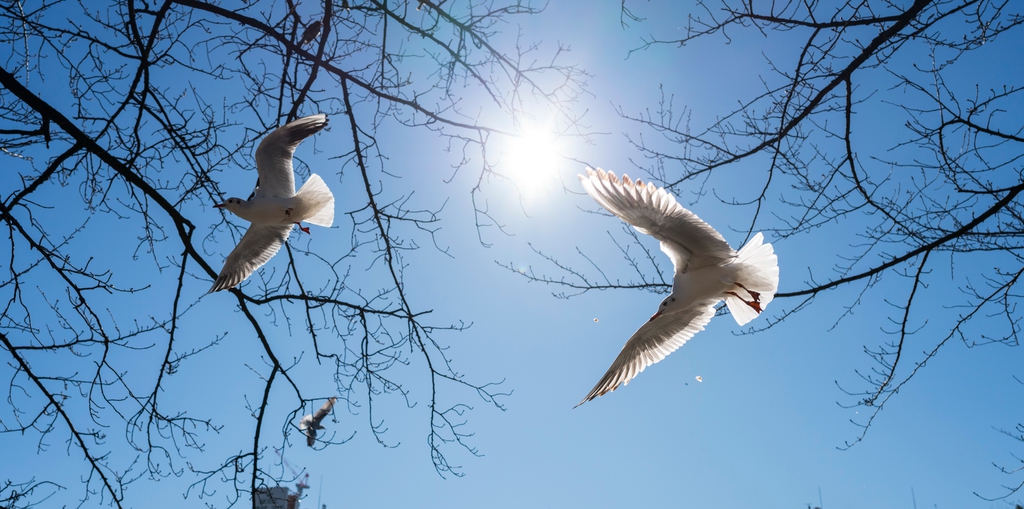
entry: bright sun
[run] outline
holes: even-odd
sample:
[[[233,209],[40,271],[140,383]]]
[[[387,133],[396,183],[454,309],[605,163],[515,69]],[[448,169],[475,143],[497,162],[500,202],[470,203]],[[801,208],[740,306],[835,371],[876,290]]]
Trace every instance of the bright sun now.
[[[560,157],[558,151],[556,134],[549,129],[541,128],[530,128],[524,130],[519,136],[505,139],[502,155],[502,166],[505,173],[513,179],[519,187],[529,189],[537,189],[545,187],[556,177],[558,164]]]

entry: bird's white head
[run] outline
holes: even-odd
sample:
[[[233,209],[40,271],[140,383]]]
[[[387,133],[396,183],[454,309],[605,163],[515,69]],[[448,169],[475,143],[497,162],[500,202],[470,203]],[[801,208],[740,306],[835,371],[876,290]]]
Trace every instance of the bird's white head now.
[[[244,200],[237,198],[232,197],[220,204],[215,204],[213,208],[225,209],[237,215],[238,211],[241,207]]]

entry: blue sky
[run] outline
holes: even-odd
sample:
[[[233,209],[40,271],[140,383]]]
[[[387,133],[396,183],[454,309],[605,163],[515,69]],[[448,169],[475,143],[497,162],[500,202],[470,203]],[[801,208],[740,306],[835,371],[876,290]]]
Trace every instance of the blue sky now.
[[[439,333],[456,370],[475,382],[502,382],[504,412],[468,393],[451,392],[442,398],[471,405],[466,427],[481,458],[450,447],[448,460],[466,476],[441,478],[430,464],[422,371],[412,368],[395,372],[419,403],[410,410],[399,398],[378,398],[374,411],[387,429],[383,448],[369,431],[366,409],[346,409],[341,403],[324,423],[337,441],[353,435],[349,442],[311,451],[292,431],[284,457],[311,477],[303,507],[438,507],[739,507],[800,508],[821,503],[828,509],[854,508],[1007,507],[1007,501],[987,502],[973,494],[996,496],[1020,478],[1001,475],[991,462],[1014,466],[1019,443],[996,431],[1018,424],[1024,396],[1019,350],[998,345],[971,348],[952,340],[881,412],[864,440],[846,451],[839,448],[859,437],[864,408],[842,408],[857,401],[839,388],[864,389],[856,372],[873,366],[863,349],[881,342],[893,308],[882,299],[888,290],[899,296],[907,284],[894,276],[883,280],[846,318],[839,319],[862,287],[851,287],[821,294],[809,308],[766,331],[743,335],[731,317],[719,317],[679,350],[616,392],[573,409],[606,369],[627,338],[651,314],[663,296],[637,291],[590,292],[567,300],[553,297],[558,288],[529,282],[501,265],[557,274],[531,247],[592,273],[580,251],[615,279],[632,276],[610,237],[626,240],[620,220],[601,214],[575,181],[584,161],[636,177],[641,156],[624,138],[640,131],[615,113],[655,108],[661,83],[679,108],[691,108],[693,125],[703,125],[761,87],[759,76],[768,74],[764,55],[784,55],[799,34],[730,33],[731,45],[715,36],[683,48],[659,46],[627,56],[646,37],[672,38],[685,14],[642,2],[634,10],[646,20],[621,27],[618,1],[580,5],[561,2],[537,16],[519,18],[524,39],[571,46],[567,59],[591,73],[589,91],[576,106],[595,133],[590,144],[571,138],[559,139],[552,173],[529,174],[499,165],[514,182],[531,190],[520,197],[508,181],[488,179],[482,195],[509,234],[474,227],[470,192],[479,175],[463,169],[449,182],[454,157],[431,131],[385,125],[378,135],[392,177],[387,184],[392,197],[414,192],[411,208],[444,209],[437,242],[451,257],[416,239],[422,248],[407,255],[406,286],[416,309],[432,309],[431,323],[472,323],[464,333]],[[210,436],[205,455],[215,461],[246,448],[252,425],[245,402],[259,402],[261,350],[227,292],[201,297],[210,284],[199,276],[188,295],[195,307],[183,320],[182,348],[202,346],[221,336],[220,342],[166,381],[167,405],[184,405],[199,415],[216,414],[223,430]],[[352,227],[345,195],[358,196],[354,174],[338,175],[335,157],[351,139],[339,115],[329,128],[301,146],[296,155],[325,177],[338,199],[336,227],[291,238],[303,271],[302,250],[336,256],[347,249]],[[811,268],[824,278],[851,242],[848,228],[829,228],[774,244],[781,270],[780,292],[803,288]],[[260,317],[280,358],[302,360],[294,375],[309,396],[325,398],[336,393],[330,366],[316,366],[302,324],[269,313]],[[81,457],[57,441],[37,455],[37,443],[4,437],[0,443],[16,461],[0,465],[0,479],[13,475],[4,467],[54,476]],[[752,211],[691,193],[679,199],[736,246],[743,242]],[[933,326],[911,340],[914,353],[929,348],[950,316],[941,288],[953,295],[964,280],[936,280],[916,318]],[[186,477],[131,484],[129,499],[135,507],[181,507]],[[721,197],[746,196],[764,161],[755,159],[732,168],[704,185]],[[102,215],[91,220],[107,226],[81,240],[86,249],[133,239],[117,219]],[[351,285],[372,296],[380,268],[361,258],[352,265]],[[220,186],[230,194],[247,196],[255,174],[224,166]],[[998,46],[969,64],[1020,81],[1020,70],[1000,62]],[[862,135],[877,137],[881,154],[903,125],[884,125],[885,105]],[[189,202],[184,210],[204,234],[221,216],[210,207]],[[147,281],[123,275],[129,284],[152,284],[151,292],[170,291],[178,269],[170,265]],[[279,448],[286,421],[271,418],[264,443]],[[284,414],[295,407],[283,386],[270,407]],[[233,243],[223,236],[204,249],[226,255]],[[776,299],[765,313],[773,318],[796,303]],[[124,251],[100,262],[112,268],[132,263]],[[156,260],[172,260],[179,246],[157,246]],[[890,77],[875,71],[866,83],[887,89]],[[57,203],[76,190],[55,188],[46,196]],[[221,504],[230,489],[220,484],[209,500]],[[261,270],[284,269],[282,253]],[[971,277],[974,267],[958,267],[957,278]],[[779,226],[766,214],[756,228]],[[510,119],[485,119],[511,130]],[[123,430],[109,429],[110,440],[121,440]],[[307,278],[315,279],[318,265],[310,263]],[[773,213],[789,213],[772,201]],[[969,82],[970,72],[952,74]],[[995,42],[1011,49],[1015,40]],[[193,494],[183,504],[199,505]]]
[[[293,450],[290,460],[324,477],[323,502],[358,506],[413,505],[425,507],[625,507],[803,507],[821,502],[828,508],[1005,507],[1005,502],[985,502],[971,493],[996,494],[1007,480],[990,465],[994,460],[1012,464],[1015,442],[994,430],[1015,425],[1024,388],[1012,380],[1020,361],[1016,350],[999,345],[969,349],[961,343],[950,343],[882,412],[864,441],[845,451],[838,448],[858,437],[862,409],[840,408],[856,401],[836,387],[861,388],[855,370],[871,367],[863,348],[878,341],[892,308],[874,298],[861,303],[851,315],[832,328],[859,288],[822,294],[810,309],[770,330],[744,336],[729,317],[720,317],[675,353],[611,395],[571,409],[602,374],[623,343],[661,301],[657,294],[625,291],[594,292],[564,301],[550,296],[557,288],[529,284],[496,266],[493,261],[552,272],[525,244],[582,267],[577,247],[624,279],[630,275],[606,232],[623,238],[619,220],[579,212],[597,208],[574,183],[580,164],[566,160],[557,166],[568,193],[556,183],[523,201],[528,217],[515,214],[518,206],[498,182],[488,197],[515,236],[487,235],[491,249],[480,249],[464,216],[441,232],[442,243],[452,246],[454,258],[431,257],[431,270],[409,273],[409,287],[420,289],[420,298],[449,303],[440,313],[474,319],[471,330],[452,338],[452,356],[460,370],[476,380],[504,378],[512,394],[503,413],[480,402],[468,418],[483,459],[463,458],[465,478],[442,480],[427,467],[422,432],[395,424],[388,433],[404,434],[400,448],[383,450],[365,433],[342,447],[325,451]],[[562,140],[565,155],[637,176],[629,161],[639,156],[625,145],[622,133],[637,130],[614,115],[614,106],[631,113],[653,106],[661,82],[679,105],[692,107],[695,125],[728,108],[758,85],[758,73],[766,73],[762,54],[795,39],[734,32],[731,46],[716,38],[684,49],[661,47],[625,56],[652,32],[667,39],[673,17],[642,5],[637,11],[648,18],[624,31],[619,24],[617,5],[608,4],[586,9],[558,3],[523,26],[526,36],[571,45],[571,56],[593,75],[588,118],[595,131],[608,132],[590,146]],[[828,269],[830,249],[845,247],[840,231],[777,243],[783,291],[801,287],[809,266]],[[705,197],[691,207],[735,245],[742,241],[746,213]],[[465,191],[474,175],[444,185],[425,171],[414,185],[420,194],[452,195],[445,211],[453,217],[470,207]],[[713,181],[719,192],[744,193],[728,177]],[[923,308],[944,314],[941,302],[927,302]],[[757,162],[731,171],[757,172]],[[381,479],[397,489],[380,492]],[[429,154],[430,138],[419,149]]]

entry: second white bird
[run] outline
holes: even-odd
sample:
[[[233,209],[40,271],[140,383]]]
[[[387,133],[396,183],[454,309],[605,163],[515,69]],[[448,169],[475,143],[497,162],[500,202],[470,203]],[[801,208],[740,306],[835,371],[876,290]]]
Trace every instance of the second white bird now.
[[[275,255],[287,239],[293,226],[297,225],[308,234],[308,228],[302,227],[301,221],[330,228],[334,217],[334,197],[322,179],[313,173],[296,194],[292,163],[293,153],[301,141],[327,126],[327,115],[319,114],[298,119],[275,130],[260,143],[255,156],[258,173],[258,187],[253,197],[248,200],[230,198],[225,202],[213,206],[225,209],[252,223],[238,244],[226,259],[225,264],[210,292],[231,288],[240,283]]]
[[[762,233],[758,233],[738,252],[732,249],[719,232],[679,204],[672,195],[650,183],[633,182],[625,174],[620,181],[614,173],[586,168],[587,174],[578,176],[588,194],[606,209],[642,232],[661,241],[661,249],[674,263],[673,291],[661,304],[655,314],[631,336],[604,376],[578,405],[614,390],[621,384],[626,384],[647,367],[660,361],[705,327],[715,314],[715,305],[724,299],[729,310],[739,325],[743,325],[759,315],[774,296],[778,287],[779,269],[772,245],[763,243]]]

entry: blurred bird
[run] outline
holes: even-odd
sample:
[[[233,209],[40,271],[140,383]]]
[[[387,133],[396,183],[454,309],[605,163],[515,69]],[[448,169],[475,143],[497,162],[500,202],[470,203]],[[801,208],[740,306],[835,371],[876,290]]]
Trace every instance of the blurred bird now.
[[[332,410],[334,404],[337,398],[332,396],[322,407],[313,414],[307,415],[302,418],[300,422],[300,430],[304,432],[306,436],[308,446],[313,447],[317,436],[317,430],[326,429],[319,424]]]
[[[321,226],[331,227],[334,216],[334,197],[322,179],[313,173],[299,191],[295,192],[292,158],[294,151],[301,141],[327,126],[327,115],[320,114],[301,118],[275,130],[260,143],[255,156],[258,173],[258,188],[250,199],[231,198],[213,207],[225,209],[250,222],[250,226],[238,244],[229,255],[210,293],[236,286],[273,257],[287,239],[294,224],[308,234],[310,229],[301,225],[302,221]]]
[[[304,46],[310,43],[321,33],[322,23],[320,20],[316,20],[307,25],[300,39],[299,46]]]
[[[779,271],[772,244],[764,244],[762,234],[758,233],[738,252],[733,250],[719,232],[679,204],[672,195],[650,183],[633,182],[624,174],[621,180],[613,173],[589,168],[579,178],[586,192],[607,210],[633,226],[640,232],[659,239],[661,249],[674,263],[673,289],[651,318],[632,335],[599,382],[577,406],[605,394],[630,381],[647,367],[663,359],[704,328],[715,314],[715,305],[724,299],[729,310],[739,325],[743,325],[759,315],[777,292]]]

